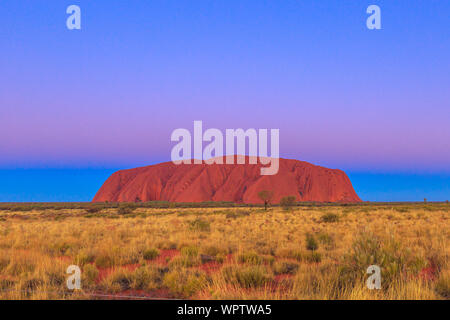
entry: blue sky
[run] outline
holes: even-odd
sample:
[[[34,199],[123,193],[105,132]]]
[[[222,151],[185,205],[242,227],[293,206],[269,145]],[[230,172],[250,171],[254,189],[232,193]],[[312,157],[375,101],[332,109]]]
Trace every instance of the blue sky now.
[[[280,128],[280,156],[345,170],[362,199],[376,201],[445,200],[450,198],[450,1],[401,0],[391,1],[294,0],[192,1],[183,0],[125,1],[45,1],[3,0],[0,7],[0,201],[89,201],[106,178],[114,170],[146,165],[170,160],[170,133],[177,128],[191,128],[194,120],[202,120],[206,128]],[[81,7],[82,30],[66,30],[66,8],[73,3]],[[366,29],[366,8],[372,4],[380,5],[382,30]]]
[[[93,197],[102,184],[115,170],[111,168],[107,169],[40,169],[0,169],[0,202],[66,202],[71,201],[78,202],[91,201]],[[450,175],[441,174],[412,174],[378,173],[347,172],[358,195],[365,201],[423,201],[424,197],[429,201],[441,201],[450,200]]]

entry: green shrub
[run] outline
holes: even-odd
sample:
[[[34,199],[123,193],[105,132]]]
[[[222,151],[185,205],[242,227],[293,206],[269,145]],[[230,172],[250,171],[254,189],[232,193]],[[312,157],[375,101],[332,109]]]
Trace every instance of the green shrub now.
[[[124,291],[130,289],[133,282],[133,273],[127,270],[121,269],[119,269],[113,273],[108,279],[110,282],[114,291],[121,290],[119,291]]]
[[[182,256],[191,257],[197,257],[199,253],[199,249],[197,247],[193,246],[188,246],[181,248],[181,250],[180,251]]]
[[[105,268],[112,267],[114,264],[113,258],[110,256],[105,254],[101,254],[95,258],[95,265],[100,268]]]
[[[135,204],[129,203],[124,203],[119,206],[118,211],[117,209],[118,214],[123,215],[128,215],[134,212],[137,207]]]
[[[275,263],[275,258],[273,256],[265,255],[264,257],[263,255],[263,260],[265,264],[272,265],[273,265],[274,261]]]
[[[185,269],[172,270],[174,271],[169,272],[164,276],[163,281],[164,286],[168,287],[171,293],[184,298],[190,298],[196,293],[201,290],[207,285],[208,281],[205,272],[187,270]]]
[[[154,248],[150,248],[145,250],[144,250],[143,254],[143,258],[147,260],[152,260],[154,259],[160,255],[160,251],[158,249]]]
[[[219,255],[224,256],[228,253],[228,250],[224,248],[220,248],[215,246],[206,246],[201,249],[201,253],[207,255],[211,256],[216,257]]]
[[[273,276],[271,272],[267,268],[263,266],[248,266],[243,268],[230,266],[231,267],[225,267],[222,271],[225,281],[236,284],[244,288],[253,288],[265,285],[273,280]]]
[[[95,261],[95,256],[90,250],[86,249],[81,249],[78,253],[75,259],[77,265],[82,266],[86,264],[91,263]]]
[[[63,270],[60,270],[53,269],[45,271],[46,279],[47,277],[47,282],[50,286],[55,287],[60,287],[57,289],[65,289],[65,281],[66,279]]]
[[[328,213],[324,215],[323,214],[321,218],[322,222],[331,223],[340,221],[339,220],[339,216],[337,214],[333,213]]]
[[[288,262],[284,261],[276,261],[273,267],[274,273],[275,275],[286,274],[295,274],[297,271],[299,267],[299,264],[297,263]]]
[[[397,208],[392,208],[396,211],[402,213],[408,213],[411,211],[407,208],[401,207],[395,207]]]
[[[177,243],[176,243],[172,241],[159,241],[156,243],[156,247],[162,250],[172,250],[177,249]]]
[[[98,270],[94,265],[88,264],[83,267],[82,278],[82,285],[86,285],[90,286],[94,284],[99,275],[99,271]]]
[[[22,292],[24,292],[26,296],[30,296],[37,291],[41,291],[41,288],[42,290],[45,283],[45,281],[44,280],[37,278],[32,278],[25,281],[21,284],[21,288]]]
[[[132,276],[132,281],[131,288],[138,290],[153,290],[159,288],[162,284],[163,276],[168,270],[167,268],[163,268],[151,265],[146,266],[141,266],[135,270]]]
[[[304,253],[299,250],[295,249],[281,249],[277,251],[276,256],[283,258],[295,259],[296,260],[300,262],[301,261],[303,261],[304,257]]]
[[[238,261],[242,263],[246,263],[255,265],[262,264],[264,259],[254,252],[249,252],[247,253],[243,253],[238,256]]]
[[[86,211],[87,212],[91,214],[97,213],[101,211],[103,209],[100,207],[93,207],[91,208],[87,208]]]
[[[49,245],[49,250],[52,255],[57,256],[65,255],[69,250],[72,247],[71,244],[67,243],[64,241],[59,241]]]
[[[14,288],[15,283],[14,281],[6,279],[0,279],[0,289],[1,291],[6,290],[10,290],[13,286]]]
[[[318,249],[318,244],[314,236],[308,233],[307,235],[306,233],[306,249],[312,251],[314,251]]]
[[[222,254],[218,254],[217,256],[216,254],[215,260],[216,258],[216,262],[221,263],[223,263],[225,261],[226,257],[226,255]]]
[[[180,255],[173,258],[169,261],[169,266],[171,269],[183,267],[188,268],[200,265],[202,263],[201,262],[200,258],[196,257],[192,257],[184,256]]]
[[[313,251],[312,250],[311,254],[304,255],[304,259],[306,262],[313,263],[317,263],[321,262],[322,257],[320,253]]]
[[[248,253],[243,253],[238,256],[238,261],[241,263],[251,264],[254,265],[267,264],[271,265],[275,261],[274,257],[270,256],[261,256],[254,252],[246,252]]]
[[[234,219],[238,218],[238,215],[236,213],[232,212],[228,212],[227,214],[226,212],[226,218],[229,219]]]
[[[280,205],[284,210],[288,210],[295,205],[296,201],[296,197],[294,196],[285,196],[287,197],[283,197],[280,201]]]
[[[436,292],[441,296],[446,299],[450,299],[450,272],[444,272],[446,273],[442,273],[436,283],[435,288]]]
[[[189,226],[191,230],[195,231],[206,232],[210,231],[210,223],[204,219],[198,218],[189,223]]]
[[[8,257],[2,257],[4,256],[0,257],[0,272],[8,266],[10,262],[10,258]]]
[[[199,265],[201,264],[201,260],[199,256],[199,251],[197,247],[193,246],[188,246],[186,247],[182,247],[181,250],[181,255],[179,256],[174,257],[169,263],[169,267],[174,268],[183,267],[187,267],[187,268]]]
[[[334,243],[334,240],[332,236],[331,236],[327,233],[320,233],[317,237],[318,241],[322,244],[326,245],[329,248],[333,247]]]
[[[226,218],[229,219],[234,219],[247,216],[250,215],[250,211],[244,210],[237,210],[230,212],[227,209],[226,214]]]

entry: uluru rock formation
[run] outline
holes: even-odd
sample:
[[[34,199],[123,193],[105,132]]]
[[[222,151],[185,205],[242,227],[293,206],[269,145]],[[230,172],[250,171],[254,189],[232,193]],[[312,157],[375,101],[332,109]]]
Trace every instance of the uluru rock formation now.
[[[354,190],[350,181],[346,174],[341,170],[325,168],[301,161],[279,158],[279,172],[274,175],[260,175],[261,164],[231,164],[183,164],[175,165],[172,161],[138,168],[117,171],[109,177],[94,197],[93,202],[111,202],[160,201],[183,202],[228,201],[239,203],[262,203],[258,196],[259,191],[268,190],[273,192],[272,203],[278,203],[282,197],[293,195],[299,201],[338,202],[360,202],[360,199]]]

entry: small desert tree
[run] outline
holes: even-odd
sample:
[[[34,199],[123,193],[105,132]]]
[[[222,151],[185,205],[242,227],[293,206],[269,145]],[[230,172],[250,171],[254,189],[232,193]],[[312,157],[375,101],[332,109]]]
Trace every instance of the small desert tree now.
[[[271,191],[265,190],[258,192],[258,196],[264,203],[265,210],[267,210],[267,206],[269,205],[271,200],[273,196],[273,192]]]
[[[288,210],[293,206],[295,205],[296,200],[295,196],[285,196],[287,197],[283,197],[280,201],[280,205],[284,210]]]

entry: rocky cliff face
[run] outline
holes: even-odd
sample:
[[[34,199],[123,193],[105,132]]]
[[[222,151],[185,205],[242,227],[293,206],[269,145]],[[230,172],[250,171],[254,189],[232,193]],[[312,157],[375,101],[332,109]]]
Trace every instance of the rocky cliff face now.
[[[111,175],[97,193],[93,200],[95,202],[127,202],[160,200],[176,202],[229,201],[240,203],[263,203],[258,197],[258,192],[268,190],[273,192],[272,203],[278,203],[282,197],[292,195],[299,201],[339,202],[360,202],[361,200],[355,192],[349,179],[343,171],[321,167],[297,160],[279,159],[279,170],[276,175],[260,175],[261,164],[235,164],[231,165],[227,164],[184,164],[176,165],[171,162],[167,162],[139,168],[118,171]]]

